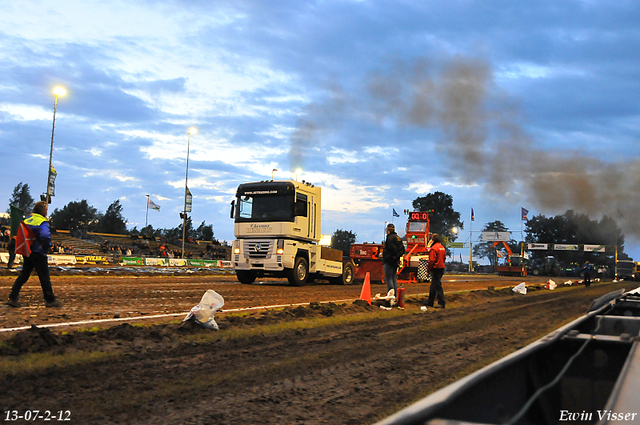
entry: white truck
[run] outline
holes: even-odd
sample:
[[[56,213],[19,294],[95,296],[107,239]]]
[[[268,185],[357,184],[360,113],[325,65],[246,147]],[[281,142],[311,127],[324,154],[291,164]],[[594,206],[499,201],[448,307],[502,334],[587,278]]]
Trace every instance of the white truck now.
[[[272,181],[243,183],[237,188],[236,198],[231,205],[231,218],[235,220],[234,229],[235,239],[233,243],[231,258],[238,280],[242,283],[253,283],[257,277],[267,276],[286,277],[291,285],[301,286],[317,277],[324,277],[336,283],[342,283],[343,261],[342,251],[319,245],[321,237],[321,189],[309,183],[293,181]]]

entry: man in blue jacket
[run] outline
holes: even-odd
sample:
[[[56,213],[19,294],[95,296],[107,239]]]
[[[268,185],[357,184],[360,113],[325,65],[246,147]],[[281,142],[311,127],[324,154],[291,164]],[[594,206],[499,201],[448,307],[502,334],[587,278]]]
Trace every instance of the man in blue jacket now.
[[[7,304],[12,307],[20,307],[22,306],[18,299],[19,293],[22,287],[28,280],[34,268],[38,275],[43,292],[46,307],[60,307],[64,304],[55,298],[53,291],[48,268],[48,252],[51,246],[51,237],[49,224],[46,218],[48,207],[47,203],[41,201],[34,204],[33,213],[23,221],[34,233],[36,238],[31,245],[31,255],[23,259],[23,269],[13,285]]]

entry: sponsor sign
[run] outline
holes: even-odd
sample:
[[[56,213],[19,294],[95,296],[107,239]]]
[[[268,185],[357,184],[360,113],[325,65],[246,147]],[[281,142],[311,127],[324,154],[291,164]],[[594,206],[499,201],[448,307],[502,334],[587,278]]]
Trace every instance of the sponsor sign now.
[[[126,265],[134,265],[141,266],[145,265],[144,259],[140,257],[122,257],[122,263]]]
[[[220,267],[225,268],[233,268],[233,263],[230,261],[219,261],[220,265]]]
[[[464,248],[464,243],[462,242],[450,242],[449,244],[449,248]]]
[[[76,256],[70,255],[48,255],[48,260],[49,264],[55,264],[53,265],[62,264],[76,264],[77,260]]]
[[[104,256],[75,256],[75,263],[86,264],[96,264],[100,263],[103,264],[108,264],[107,258]]]
[[[578,251],[578,245],[562,244],[554,244],[554,250],[565,251]]]
[[[176,267],[182,266],[186,266],[187,264],[187,260],[185,259],[180,259],[170,258],[169,261],[169,266]]]
[[[7,264],[9,260],[9,253],[7,252],[4,252],[0,253],[0,263],[4,263]],[[14,262],[14,264],[17,264],[22,263],[22,255],[18,254],[17,253]]]
[[[584,251],[589,252],[605,252],[605,245],[586,245],[585,243],[584,247]]]
[[[482,234],[482,240],[486,242],[499,241],[506,241],[504,242],[510,241],[511,237],[511,232],[499,232],[483,231]]]
[[[168,265],[168,263],[165,259],[161,258],[145,258],[144,261],[146,266],[164,266]]]
[[[548,248],[548,244],[530,243],[528,245],[528,250],[547,250]]]

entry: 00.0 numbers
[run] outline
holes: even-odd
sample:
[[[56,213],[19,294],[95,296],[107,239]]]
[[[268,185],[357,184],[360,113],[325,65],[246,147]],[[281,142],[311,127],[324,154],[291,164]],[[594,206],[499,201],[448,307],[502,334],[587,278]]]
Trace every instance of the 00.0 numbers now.
[[[34,421],[38,420],[49,421],[70,421],[71,411],[68,410],[64,411],[52,412],[48,410],[43,411],[35,410],[27,410],[22,414],[16,410],[9,410],[5,412],[4,421],[15,421],[19,420]]]

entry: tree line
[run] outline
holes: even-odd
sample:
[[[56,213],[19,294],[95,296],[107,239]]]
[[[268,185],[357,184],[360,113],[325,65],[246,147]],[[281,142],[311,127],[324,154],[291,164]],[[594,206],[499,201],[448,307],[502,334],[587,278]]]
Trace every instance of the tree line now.
[[[570,209],[563,214],[550,217],[541,214],[533,217],[525,222],[525,241],[518,241],[512,238],[508,243],[514,254],[521,251],[520,243],[584,244],[607,246],[607,253],[590,253],[570,251],[553,251],[554,255],[558,261],[565,262],[590,260],[603,263],[617,247],[619,259],[629,259],[628,255],[624,253],[625,236],[612,217],[605,216],[599,220],[592,219],[586,214],[578,214]],[[155,229],[150,224],[139,230],[135,227],[131,230],[127,230],[127,220],[123,215],[123,208],[119,200],[115,200],[103,214],[84,200],[70,202],[61,209],[56,209],[49,214],[52,226],[80,235],[90,232],[124,234],[128,234],[151,237],[164,237],[168,240],[179,240],[182,236],[182,223],[171,229]],[[431,233],[439,233],[446,242],[454,242],[460,233],[453,230],[464,230],[464,222],[460,221],[461,214],[454,210],[452,196],[441,192],[434,192],[415,199],[412,203],[414,211],[429,211]],[[10,203],[28,213],[33,209],[34,201],[30,194],[29,186],[20,182],[14,189]],[[343,251],[345,255],[349,253],[350,247],[357,239],[357,234],[350,230],[338,229],[332,235],[332,247]],[[195,229],[190,216],[186,221],[186,234],[188,239],[205,240],[214,240],[213,226],[203,222]],[[493,249],[493,242],[480,242],[474,243],[473,252],[475,258],[487,258],[492,265],[497,261],[496,250],[504,251],[501,245]],[[509,231],[501,221],[497,220],[485,224],[482,231],[494,231],[505,232]],[[532,251],[531,255],[533,259],[548,255],[547,251]]]
[[[97,233],[124,234],[151,237],[165,237],[168,241],[182,239],[182,223],[177,227],[169,229],[155,229],[150,224],[139,230],[135,226],[132,230],[127,230],[127,220],[123,214],[123,207],[119,199],[112,202],[104,213],[98,210],[83,199],[79,201],[72,201],[63,207],[49,212],[49,218],[50,224],[54,229],[69,230],[72,235],[81,237],[90,232]],[[32,211],[35,202],[30,193],[29,185],[21,182],[14,188],[9,204],[19,208],[26,214]],[[214,241],[213,225],[207,225],[204,221],[195,229],[189,216],[186,221],[185,234],[187,239]],[[6,224],[8,219],[4,219]]]

